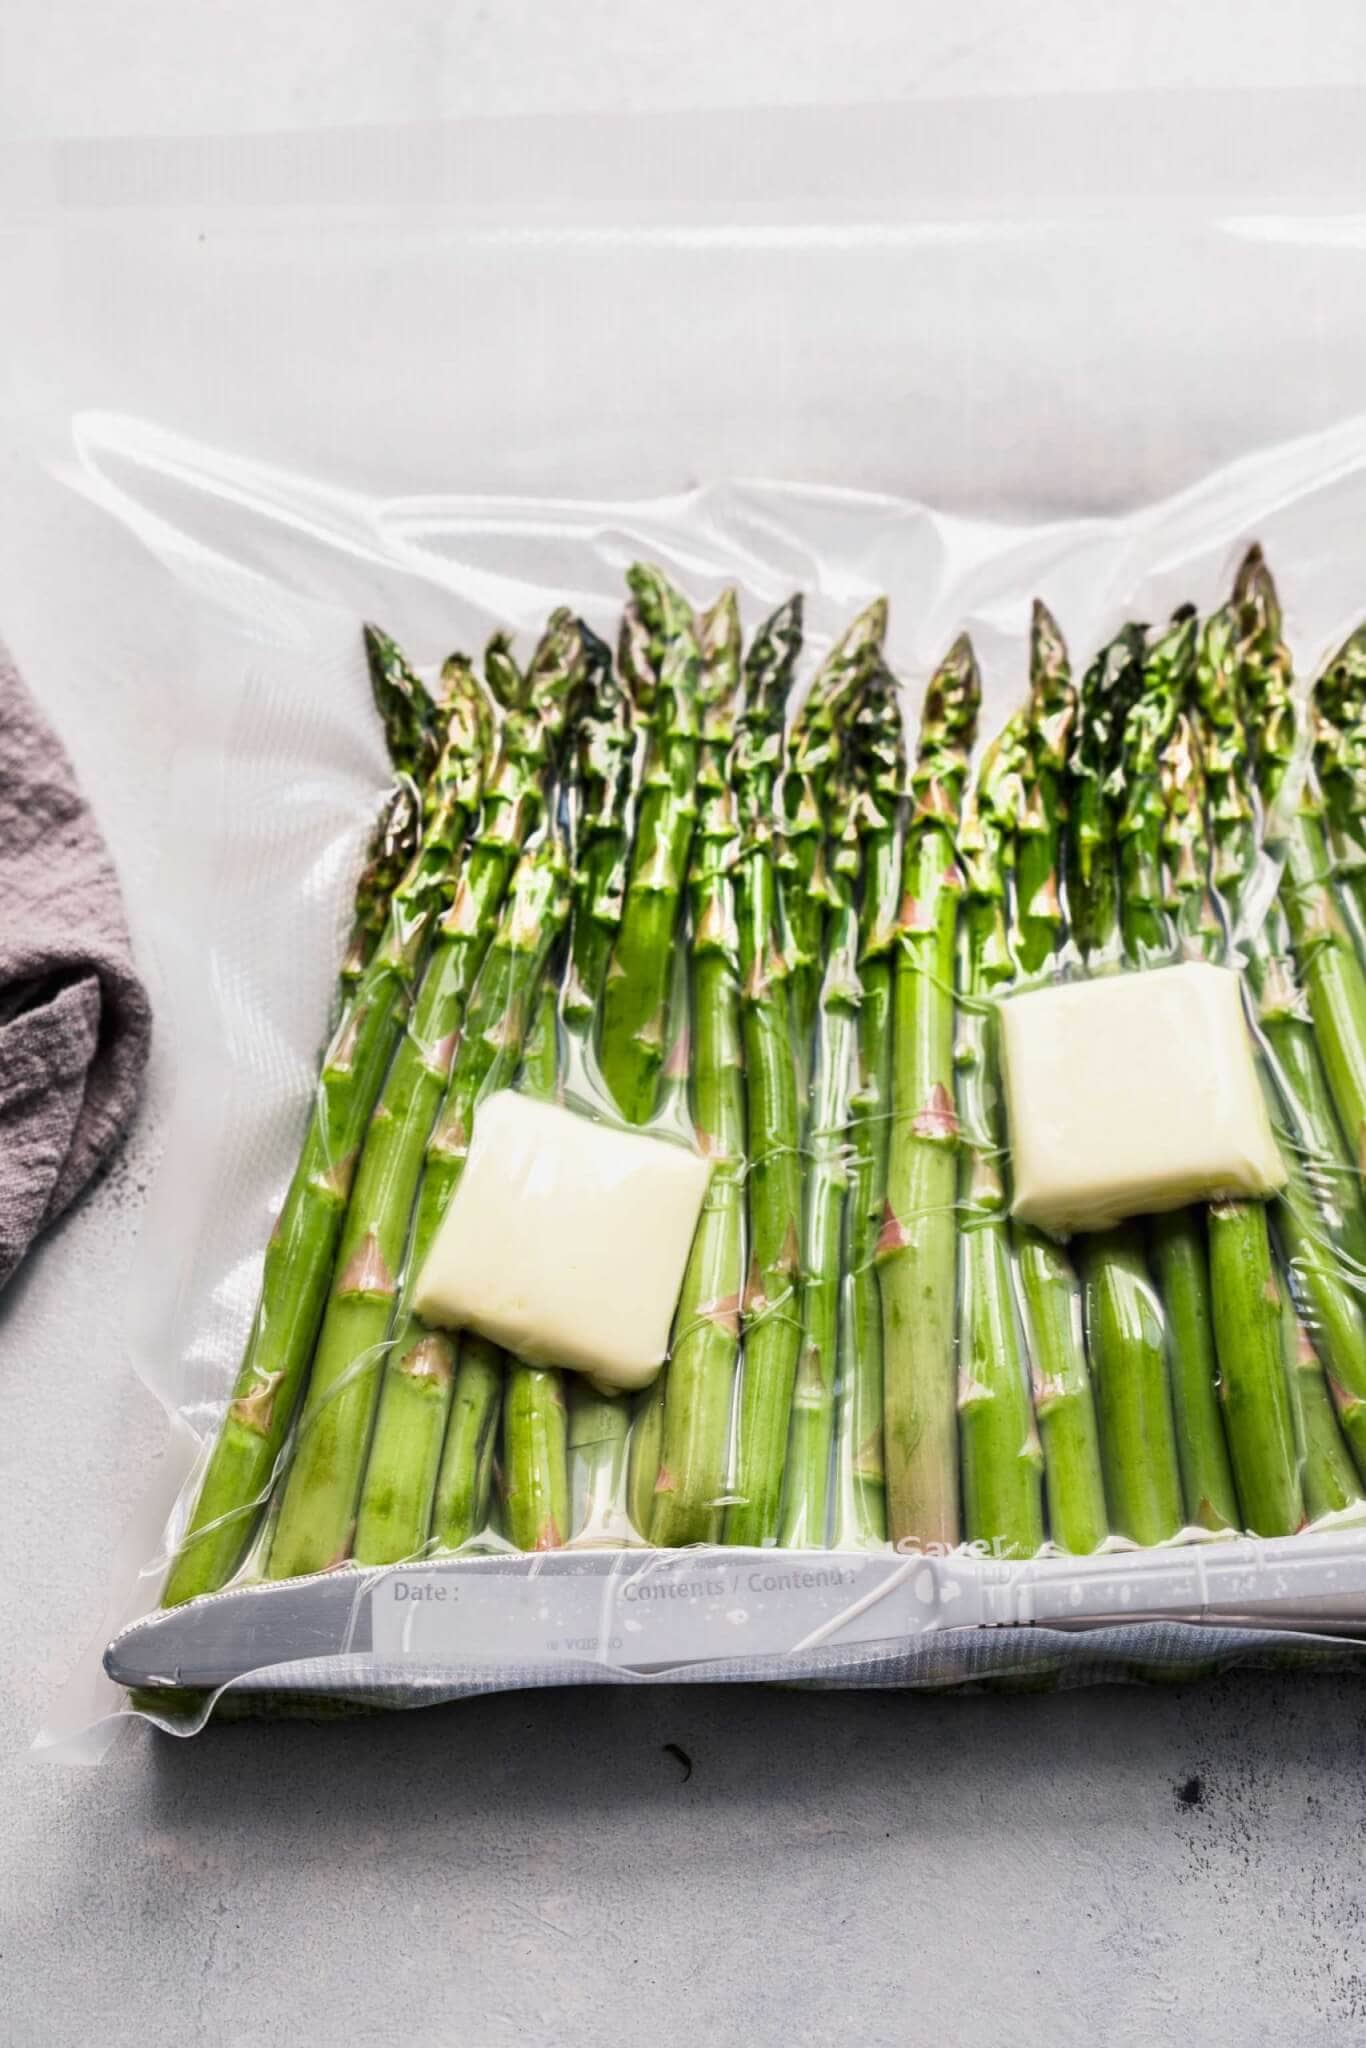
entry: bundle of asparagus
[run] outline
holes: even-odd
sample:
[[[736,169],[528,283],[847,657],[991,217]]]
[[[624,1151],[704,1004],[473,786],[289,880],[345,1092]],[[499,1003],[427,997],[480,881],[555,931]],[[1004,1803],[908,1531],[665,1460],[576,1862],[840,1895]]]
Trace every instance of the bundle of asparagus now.
[[[799,692],[803,602],[794,596],[744,645],[733,591],[700,618],[660,570],[634,567],[616,658],[581,620],[557,611],[524,673],[502,635],[475,671],[453,656],[433,696],[387,636],[367,628],[366,651],[396,775],[366,856],[340,981],[342,1005],[295,1176],[270,1245],[250,1344],[165,1585],[169,1605],[256,1571],[272,1578],[498,1543],[534,1551],[569,1541],[947,1547],[967,1540],[1007,1559],[1233,1530],[1276,1535],[1361,1506],[1366,1467],[1366,794],[1366,638],[1352,636],[1311,693],[1295,686],[1269,572],[1254,548],[1225,607],[1202,623],[1184,607],[1161,634],[1126,625],[1075,685],[1061,630],[1035,605],[1027,700],[971,766],[982,693],[971,643],[958,639],[931,680],[908,756],[881,599],[860,613]],[[1010,1137],[1002,1111],[1000,1001],[1075,978],[1137,974],[1186,959],[1239,967],[1288,1178],[1273,1200],[1220,1200],[1058,1241],[1011,1213]],[[482,1098],[515,1079],[519,1088],[627,1126],[689,1137],[714,1170],[676,1308],[669,1364],[635,1399],[424,1320],[413,1306],[418,1275],[459,1184]]]

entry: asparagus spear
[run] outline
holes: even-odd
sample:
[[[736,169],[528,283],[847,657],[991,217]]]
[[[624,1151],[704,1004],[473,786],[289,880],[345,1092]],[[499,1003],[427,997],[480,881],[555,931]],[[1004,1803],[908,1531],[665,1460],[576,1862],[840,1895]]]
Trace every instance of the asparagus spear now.
[[[794,1043],[800,1077],[807,1074],[825,975],[824,931],[827,917],[838,908],[826,861],[828,834],[827,799],[830,782],[842,752],[843,736],[871,670],[879,663],[887,619],[887,600],[879,598],[858,615],[827,656],[793,722],[781,784],[782,829],[775,851],[778,866],[785,955],[789,970]]]
[[[1183,699],[1193,683],[1198,636],[1194,609],[1183,606],[1173,617],[1170,627],[1148,645],[1141,689],[1129,709],[1121,734],[1117,772],[1120,794],[1115,823],[1119,846],[1122,939],[1127,961],[1137,967],[1167,963],[1173,951],[1172,934],[1165,908],[1167,891],[1163,865],[1163,847],[1171,807],[1164,799],[1161,768],[1174,740]]]
[[[1284,1155],[1289,1179],[1275,1207],[1276,1232],[1295,1293],[1314,1344],[1324,1366],[1339,1421],[1360,1473],[1366,1480],[1366,1316],[1362,1308],[1359,1276],[1345,1267],[1340,1252],[1327,1236],[1303,1168],[1292,1150]]]
[[[1315,763],[1327,804],[1330,851],[1334,876],[1354,934],[1359,956],[1366,954],[1366,628],[1357,628],[1327,666],[1316,687]]]
[[[860,848],[853,787],[840,770],[830,809],[829,849],[824,856],[829,907],[823,945],[825,961],[809,1108],[803,1230],[800,1352],[793,1397],[778,1542],[788,1547],[821,1547],[826,1542],[834,1429],[845,1202],[850,1183],[850,1105],[860,994],[858,967],[859,927],[855,904]]]
[[[1208,1210],[1210,1274],[1220,1373],[1219,1391],[1242,1511],[1242,1523],[1251,1533],[1270,1536],[1294,1533],[1305,1521],[1280,1329],[1281,1293],[1271,1252],[1265,1204],[1216,1201]]]
[[[1069,901],[1075,936],[1091,972],[1112,969],[1127,943],[1146,947],[1152,938],[1151,913],[1162,901],[1160,804],[1153,804],[1151,785],[1165,732],[1174,648],[1170,640],[1154,663],[1145,662],[1142,630],[1130,626],[1101,654],[1084,677],[1070,766],[1072,826]],[[1148,1273],[1141,1233],[1129,1226],[1081,1238],[1078,1259],[1084,1294],[1084,1322],[1097,1400],[1104,1479],[1112,1529],[1143,1545],[1163,1541],[1180,1530],[1182,1506],[1161,1310]],[[1144,704],[1149,688],[1159,701]]]
[[[627,1477],[627,1514],[630,1527],[642,1541],[648,1538],[662,1466],[664,1412],[669,1373],[661,1371],[632,1404]],[[690,949],[681,946],[675,950],[668,1013],[671,1019],[670,1039],[662,1075],[663,1084],[657,1110],[662,1122],[682,1125],[687,1113],[687,1092],[691,1062],[689,1016]]]
[[[744,1342],[733,1468],[733,1498],[725,1521],[725,1542],[743,1545],[769,1544],[776,1537],[789,1414],[801,1333],[797,1296],[800,1262],[799,1109],[784,957],[779,944],[774,818],[786,696],[801,643],[801,599],[795,596],[762,626],[745,662],[746,699],[734,759],[742,838],[736,880],[748,1153],[749,1266],[742,1307]]]
[[[744,1252],[745,1111],[734,869],[739,846],[736,798],[729,771],[741,678],[741,628],[734,593],[727,591],[702,623],[700,689],[702,744],[699,766],[700,813],[689,880],[692,908],[691,1013],[691,1107],[698,1145],[715,1163],[680,1297],[663,1399],[660,1455],[644,1530],[661,1547],[719,1540],[725,1499],[731,1411],[737,1361]],[[649,1470],[637,1445],[637,1471]]]
[[[503,1403],[503,1447],[502,1470],[504,1519],[509,1540],[520,1550],[534,1552],[559,1548],[565,1540],[570,1512],[567,1415],[562,1372],[509,1357]]]
[[[855,1084],[850,1096],[850,1186],[845,1212],[845,1278],[841,1314],[833,1540],[838,1548],[869,1548],[886,1540],[886,1508],[883,1451],[883,1330],[876,1256],[886,1199],[891,1087],[893,965],[900,886],[899,812],[905,777],[903,722],[891,673],[881,667],[871,678],[854,726],[853,744],[862,880],[858,940],[858,1038]]]
[[[1069,746],[1075,723],[1076,699],[1066,646],[1055,618],[1038,599],[1032,607],[1030,649],[1030,698],[1021,743],[1028,756],[1014,785],[1021,805],[1014,826],[1016,832],[1013,949],[1018,974],[1027,980],[1055,964],[1064,921],[1059,882],[1062,796]]]
[[[963,805],[957,843],[965,891],[960,946],[957,1112],[963,1141],[959,1181],[961,1232],[958,1314],[959,1393],[958,1400],[965,1533],[970,1541],[988,1544],[994,1555],[1009,1558],[1033,1557],[1043,1544],[1041,1454],[1030,1395],[1028,1367],[1014,1296],[1002,1161],[999,1062],[994,997],[1014,973],[1005,916],[1007,835],[1022,812],[1018,733],[1010,729],[989,751]]]
[[[458,1550],[483,1533],[489,1514],[495,1453],[504,1389],[506,1358],[500,1347],[473,1331],[462,1331],[459,1340],[450,1411],[432,1506],[430,1532],[434,1549],[444,1553]],[[357,1543],[365,1542],[366,1551],[356,1553],[364,1559],[373,1541],[368,1521],[363,1532],[358,1528]],[[415,1509],[408,1529],[421,1525],[420,1503]],[[406,1540],[408,1532],[395,1528],[394,1547]]]
[[[1016,1257],[1025,1309],[1035,1417],[1042,1443],[1051,1541],[1063,1552],[1085,1554],[1100,1548],[1108,1531],[1096,1405],[1083,1336],[1083,1294],[1076,1268],[1064,1249],[1036,1230],[1020,1228],[1015,1231]]]
[[[1259,548],[1252,548],[1239,569],[1233,596],[1244,634],[1241,681],[1258,739],[1258,776],[1266,817],[1267,849],[1284,860],[1280,894],[1308,1000],[1319,1052],[1349,1149],[1360,1170],[1366,1166],[1366,975],[1334,900],[1319,792],[1311,774],[1300,774],[1302,741],[1289,654],[1282,639],[1279,600]]]
[[[1107,1497],[1113,1530],[1144,1546],[1175,1536],[1182,1525],[1182,1506],[1169,1389],[1167,1384],[1161,1304],[1150,1279],[1140,1230],[1130,1225],[1085,1240],[1080,1256],[1087,1339],[1095,1377]]]
[[[1317,1351],[1287,1292],[1283,1292],[1281,1323],[1285,1359],[1306,1512],[1311,1523],[1324,1516],[1362,1507],[1362,1488],[1339,1428],[1335,1408]]]
[[[376,626],[367,624],[362,631],[373,698],[382,722],[389,756],[397,772],[407,776],[421,792],[426,790],[443,746],[444,717],[450,702],[449,677],[444,677],[438,705],[392,638]]]
[[[410,777],[403,774],[385,796],[370,835],[355,892],[351,929],[339,973],[342,1002],[353,991],[385,930],[391,898],[417,850],[423,799]]]
[[[580,1373],[567,1374],[568,1442],[571,1505],[570,1522],[576,1543],[618,1544],[631,1534],[626,1498],[631,1411],[629,1402],[620,1395],[602,1392]]]
[[[1083,1337],[1081,1288],[1071,1259],[1062,1246],[1031,1226],[1015,1223],[1012,1237],[1024,1308],[1035,1417],[1042,1441],[1050,1539],[1061,1550],[1078,1555],[1093,1552],[1106,1539],[1107,1523],[1095,1403]],[[1034,975],[1056,964],[1061,936],[1058,878],[1062,862],[1064,792],[1067,763],[1076,728],[1077,700],[1063,635],[1048,610],[1036,600],[1031,621],[1031,692],[1014,747],[1018,761],[1019,833],[1011,942],[1016,965]],[[1010,822],[1002,810],[999,824],[1006,831]]]
[[[634,707],[625,684],[633,672],[631,635],[644,632],[635,607],[629,608],[623,623],[623,646],[616,673],[606,668],[599,688],[588,696],[577,729],[577,812],[572,825],[575,876],[570,965],[562,1000],[562,1012],[572,1046],[587,1058],[611,953],[622,923],[640,755]],[[572,1491],[571,1524],[577,1538],[614,1537],[619,1531],[631,1409],[628,1399],[597,1392],[577,1375],[569,1375],[568,1396]],[[646,644],[637,663],[648,699],[653,687]]]
[[[791,974],[793,1027],[808,1153],[802,1227],[801,1340],[793,1400],[779,1542],[788,1547],[822,1545],[826,1539],[835,1420],[844,1212],[849,1183],[849,1118],[859,999],[857,894],[861,841],[844,735],[856,719],[859,702],[880,662],[887,608],[880,598],[857,618],[822,665],[793,728],[784,785],[784,831],[780,866],[782,919]]]
[[[569,1532],[569,1477],[567,1416],[563,1373],[509,1355],[504,1395],[501,1467],[504,1523],[509,1539],[522,1551],[558,1549]],[[543,983],[523,1059],[522,1084],[527,1092],[549,1100],[556,1094],[559,1067],[558,992],[555,980],[549,976]]]
[[[1068,912],[1072,941],[1089,972],[1099,972],[1115,964],[1120,942],[1117,841],[1114,829],[1114,777],[1129,708],[1142,688],[1145,631],[1130,624],[1099,654],[1084,678],[1067,770],[1068,838]]]
[[[266,1254],[261,1294],[244,1358],[188,1524],[167,1578],[162,1604],[171,1606],[222,1586],[239,1568],[266,1500],[311,1356],[361,1139],[391,1055],[397,1027],[431,926],[452,886],[457,857],[479,798],[485,731],[485,706],[470,677],[463,673],[455,681],[444,750],[436,774],[438,800],[418,853],[392,899],[386,933],[346,1006],[324,1061],[302,1153]]]
[[[595,663],[574,735],[577,763],[574,797],[577,809],[571,824],[574,854],[573,919],[570,964],[562,1001],[563,1020],[576,1038],[588,1037],[600,1002],[610,954],[622,924],[637,778],[637,734],[633,704],[624,683],[625,667],[617,672],[605,655]]]
[[[395,1057],[362,1155],[268,1568],[273,1578],[322,1569],[348,1554],[362,1475],[366,1472],[363,1561],[384,1563],[411,1554],[425,1542],[435,1464],[449,1401],[455,1349],[446,1337],[384,1353],[396,1305],[419,1183],[427,1204],[433,1126],[447,1091],[459,1091],[469,1112],[476,1100],[463,1076],[479,1069],[483,1044],[457,1034],[498,925],[498,911],[522,838],[544,812],[546,778],[566,720],[568,700],[589,668],[592,647],[579,623],[563,611],[553,617],[525,680],[525,701],[509,705],[498,763],[491,776],[479,828],[458,892],[439,930],[408,1033]],[[538,871],[522,883],[534,905],[553,896],[554,876]],[[382,1385],[385,1414],[369,1469],[365,1455]],[[431,1224],[406,1261],[413,1277],[431,1237]],[[502,969],[494,968],[488,989],[497,991]]]
[[[1253,1498],[1264,1499],[1269,1488],[1275,1516],[1278,1486],[1283,1484],[1275,1389],[1257,1381],[1251,1370],[1260,1361],[1264,1383],[1270,1368],[1265,1342],[1241,1353],[1240,1322],[1249,1314],[1258,1329],[1266,1318],[1257,1295],[1275,1284],[1262,1204],[1225,1204],[1207,1219],[1191,1208],[1152,1219],[1148,1244],[1166,1316],[1169,1363],[1185,1512],[1188,1523],[1215,1531],[1243,1526],[1224,1427],[1242,1416],[1231,1446]],[[1160,767],[1167,914],[1182,958],[1213,958],[1223,952],[1222,928],[1209,889],[1210,860],[1205,823],[1206,774],[1194,728],[1184,711],[1178,718]],[[1233,1305],[1240,1324],[1218,1333],[1223,1352],[1216,1354],[1215,1307]],[[1235,1282],[1240,1273],[1253,1292],[1249,1303],[1240,1303]],[[1217,1359],[1224,1351],[1234,1354],[1230,1371],[1221,1379]],[[1193,672],[1182,677],[1183,697],[1193,683]],[[1217,1267],[1211,1289],[1211,1257]]]
[[[365,626],[363,636],[374,701],[383,726],[388,754],[399,779],[382,804],[368,844],[364,866],[356,891],[352,927],[341,970],[343,996],[353,988],[383,934],[389,899],[416,851],[421,824],[430,819],[432,800],[427,791],[441,750],[444,722],[442,711],[392,639],[374,626]]]
[[[688,603],[655,568],[637,564],[627,574],[635,601],[635,619],[628,630],[637,651],[629,653],[628,672],[635,676],[638,702],[649,718],[649,741],[637,831],[619,934],[613,949],[603,994],[599,1055],[602,1079],[625,1121],[643,1124],[653,1116],[668,1027],[668,996],[676,926],[697,809],[698,685],[699,647]]]
[[[958,1121],[953,1098],[954,964],[960,878],[955,859],[955,832],[980,699],[979,673],[966,635],[956,642],[926,690],[904,847],[898,952],[894,976],[894,1047],[887,1199],[878,1252],[883,1319],[884,1445],[889,1535],[897,1544],[953,1546],[959,1533],[954,1341]]]
[[[1178,959],[1194,962],[1220,960],[1226,949],[1225,933],[1212,888],[1212,850],[1206,824],[1208,787],[1202,743],[1193,719],[1182,710],[1159,766],[1164,819],[1161,842],[1165,877],[1164,907]]]

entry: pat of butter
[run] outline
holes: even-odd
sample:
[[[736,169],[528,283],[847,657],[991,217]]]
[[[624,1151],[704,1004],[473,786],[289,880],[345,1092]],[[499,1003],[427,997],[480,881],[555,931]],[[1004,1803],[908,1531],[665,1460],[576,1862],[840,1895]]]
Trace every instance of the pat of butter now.
[[[1284,1183],[1285,1172],[1261,1091],[1237,975],[1212,965],[1190,964],[1147,972],[1111,975],[1022,995],[1001,1004],[1002,1043],[1016,1216],[1056,1235],[1106,1228],[1127,1218],[1222,1196],[1266,1197]]]
[[[425,1319],[441,1327],[471,1327],[532,1363],[568,1367],[625,1390],[653,1380],[666,1357],[672,1321],[711,1171],[710,1162],[679,1145],[593,1121],[564,1108],[508,1090],[492,1094],[478,1109],[466,1166],[420,1273],[414,1306]]]

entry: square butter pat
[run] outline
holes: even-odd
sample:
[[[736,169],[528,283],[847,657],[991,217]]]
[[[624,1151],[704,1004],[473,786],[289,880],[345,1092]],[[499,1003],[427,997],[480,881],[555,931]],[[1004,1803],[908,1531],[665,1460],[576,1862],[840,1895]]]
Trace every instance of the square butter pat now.
[[[1057,1235],[1106,1228],[1126,1218],[1221,1196],[1263,1197],[1281,1186],[1286,1175],[1261,1092],[1237,974],[1211,965],[1193,964],[1068,984],[1006,1000],[1000,1010],[1016,1216]]]
[[[473,1328],[533,1363],[569,1367],[614,1387],[633,1388],[649,1383],[665,1360],[674,1313],[711,1170],[710,1163],[682,1146],[603,1124],[550,1103],[503,1090],[479,1106],[464,1171],[422,1269],[414,1302],[421,1316],[440,1326]]]

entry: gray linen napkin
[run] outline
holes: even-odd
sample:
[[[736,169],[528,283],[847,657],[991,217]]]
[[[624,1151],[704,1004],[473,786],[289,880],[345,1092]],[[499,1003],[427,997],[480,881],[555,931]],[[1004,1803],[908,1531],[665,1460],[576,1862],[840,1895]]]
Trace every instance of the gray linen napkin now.
[[[111,1148],[134,1109],[149,1047],[151,1010],[134,968],[119,890],[106,847],[59,743],[37,710],[0,643],[0,1288],[6,1282],[36,1235],[73,1202]]]

